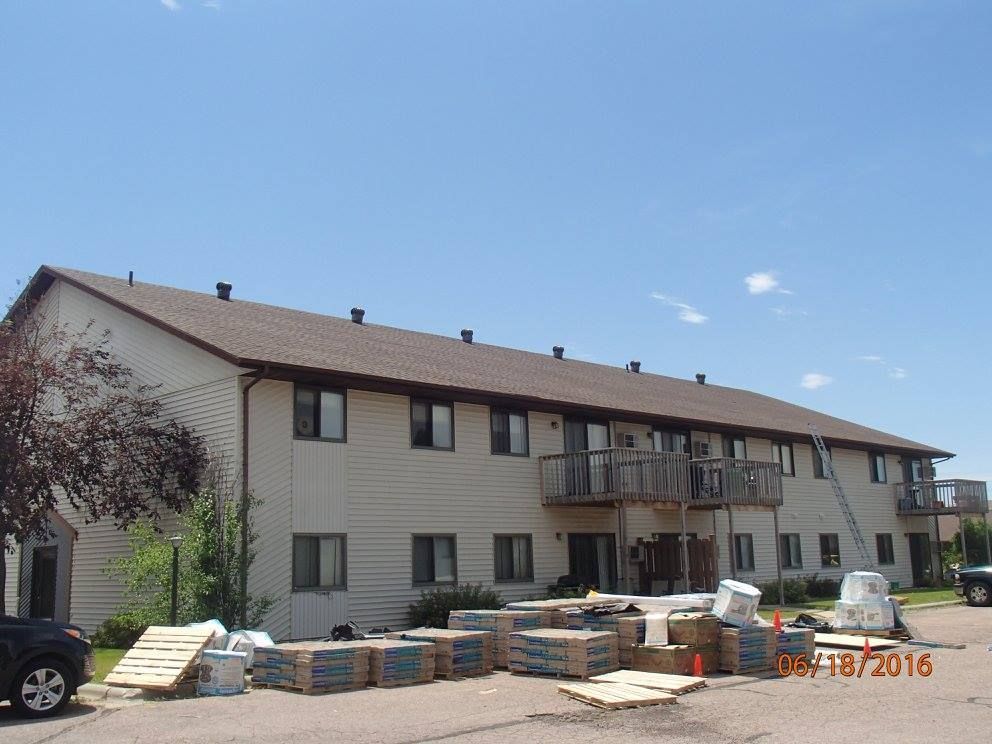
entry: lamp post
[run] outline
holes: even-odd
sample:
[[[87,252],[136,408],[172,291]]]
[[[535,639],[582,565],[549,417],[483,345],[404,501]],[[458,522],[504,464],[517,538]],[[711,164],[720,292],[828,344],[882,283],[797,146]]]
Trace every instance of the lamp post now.
[[[174,535],[168,539],[173,548],[172,565],[171,602],[170,622],[172,626],[177,626],[178,600],[178,584],[179,562],[179,549],[183,539],[181,535]]]

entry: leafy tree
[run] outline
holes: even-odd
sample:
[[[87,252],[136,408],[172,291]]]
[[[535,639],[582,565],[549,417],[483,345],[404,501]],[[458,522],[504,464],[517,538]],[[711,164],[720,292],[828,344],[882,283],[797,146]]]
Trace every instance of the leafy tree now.
[[[109,332],[95,333],[92,322],[81,331],[48,322],[32,312],[27,299],[18,301],[0,326],[0,587],[6,580],[6,556],[17,542],[50,535],[48,516],[61,502],[81,511],[87,522],[110,518],[121,529],[144,517],[156,523],[162,509],[179,512],[186,506],[190,494],[198,490],[208,454],[202,438],[175,420],[162,420],[162,403],[152,396],[155,387],[136,383],[131,369],[114,359],[109,346]],[[5,612],[4,599],[0,591],[0,613]]]
[[[986,534],[992,541],[992,526],[987,525],[982,519],[972,518],[967,518],[963,520],[968,558],[968,564],[972,566],[987,564],[986,547]],[[955,533],[950,542],[950,547],[944,551],[942,556],[944,568],[948,567],[952,564],[963,564],[962,555],[961,536],[960,531]]]

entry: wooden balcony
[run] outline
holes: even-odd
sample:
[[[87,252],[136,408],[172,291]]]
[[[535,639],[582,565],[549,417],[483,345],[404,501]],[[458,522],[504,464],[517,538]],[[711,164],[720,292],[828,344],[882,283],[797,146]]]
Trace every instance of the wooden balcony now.
[[[690,461],[691,477],[691,487],[688,502],[690,507],[708,508],[721,508],[725,505],[747,507],[768,508],[783,505],[783,495],[781,466],[777,463],[731,458],[708,458]]]
[[[989,512],[986,482],[955,479],[894,484],[897,514],[904,516],[923,516],[945,514],[983,514]]]
[[[610,448],[544,456],[539,458],[542,505],[578,505],[611,506],[621,502],[634,503],[680,503],[688,498],[689,490],[689,455],[615,447]]]

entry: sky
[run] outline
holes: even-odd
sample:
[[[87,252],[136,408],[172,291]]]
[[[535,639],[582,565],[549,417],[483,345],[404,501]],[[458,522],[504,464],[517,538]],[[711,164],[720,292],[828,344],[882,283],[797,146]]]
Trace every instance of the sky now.
[[[451,335],[471,326],[478,341],[549,353],[559,343],[571,357],[619,366],[637,358],[645,371],[748,388],[959,453],[937,475],[992,479],[989,322],[992,218],[992,4],[982,2],[688,3],[636,2],[263,2],[259,0],[107,0],[98,2],[4,3],[0,7],[0,286],[7,299],[43,262],[208,292],[227,279],[236,297],[343,316],[356,304],[367,309],[367,321]]]

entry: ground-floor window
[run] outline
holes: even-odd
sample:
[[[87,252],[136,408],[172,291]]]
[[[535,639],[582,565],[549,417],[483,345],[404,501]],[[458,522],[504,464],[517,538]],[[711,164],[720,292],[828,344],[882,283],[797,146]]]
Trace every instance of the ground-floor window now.
[[[342,535],[304,535],[296,534],[293,539],[293,589],[300,590],[344,589],[346,585],[346,537]]]
[[[736,566],[738,570],[745,571],[755,571],[755,565],[753,543],[753,538],[751,534],[744,533],[734,534],[734,543]]]
[[[801,541],[799,533],[784,533],[780,535],[780,548],[781,564],[782,568],[802,568]]]
[[[821,567],[839,567],[841,563],[839,549],[839,542],[837,533],[832,533],[819,535],[821,559]]]
[[[531,535],[494,535],[494,565],[496,581],[533,581],[533,551]]]
[[[413,540],[413,582],[417,584],[438,583],[454,583],[457,577],[456,562],[456,546],[455,535],[414,535]]]
[[[890,565],[895,563],[892,536],[889,532],[882,534],[876,534],[876,544],[879,565]]]

